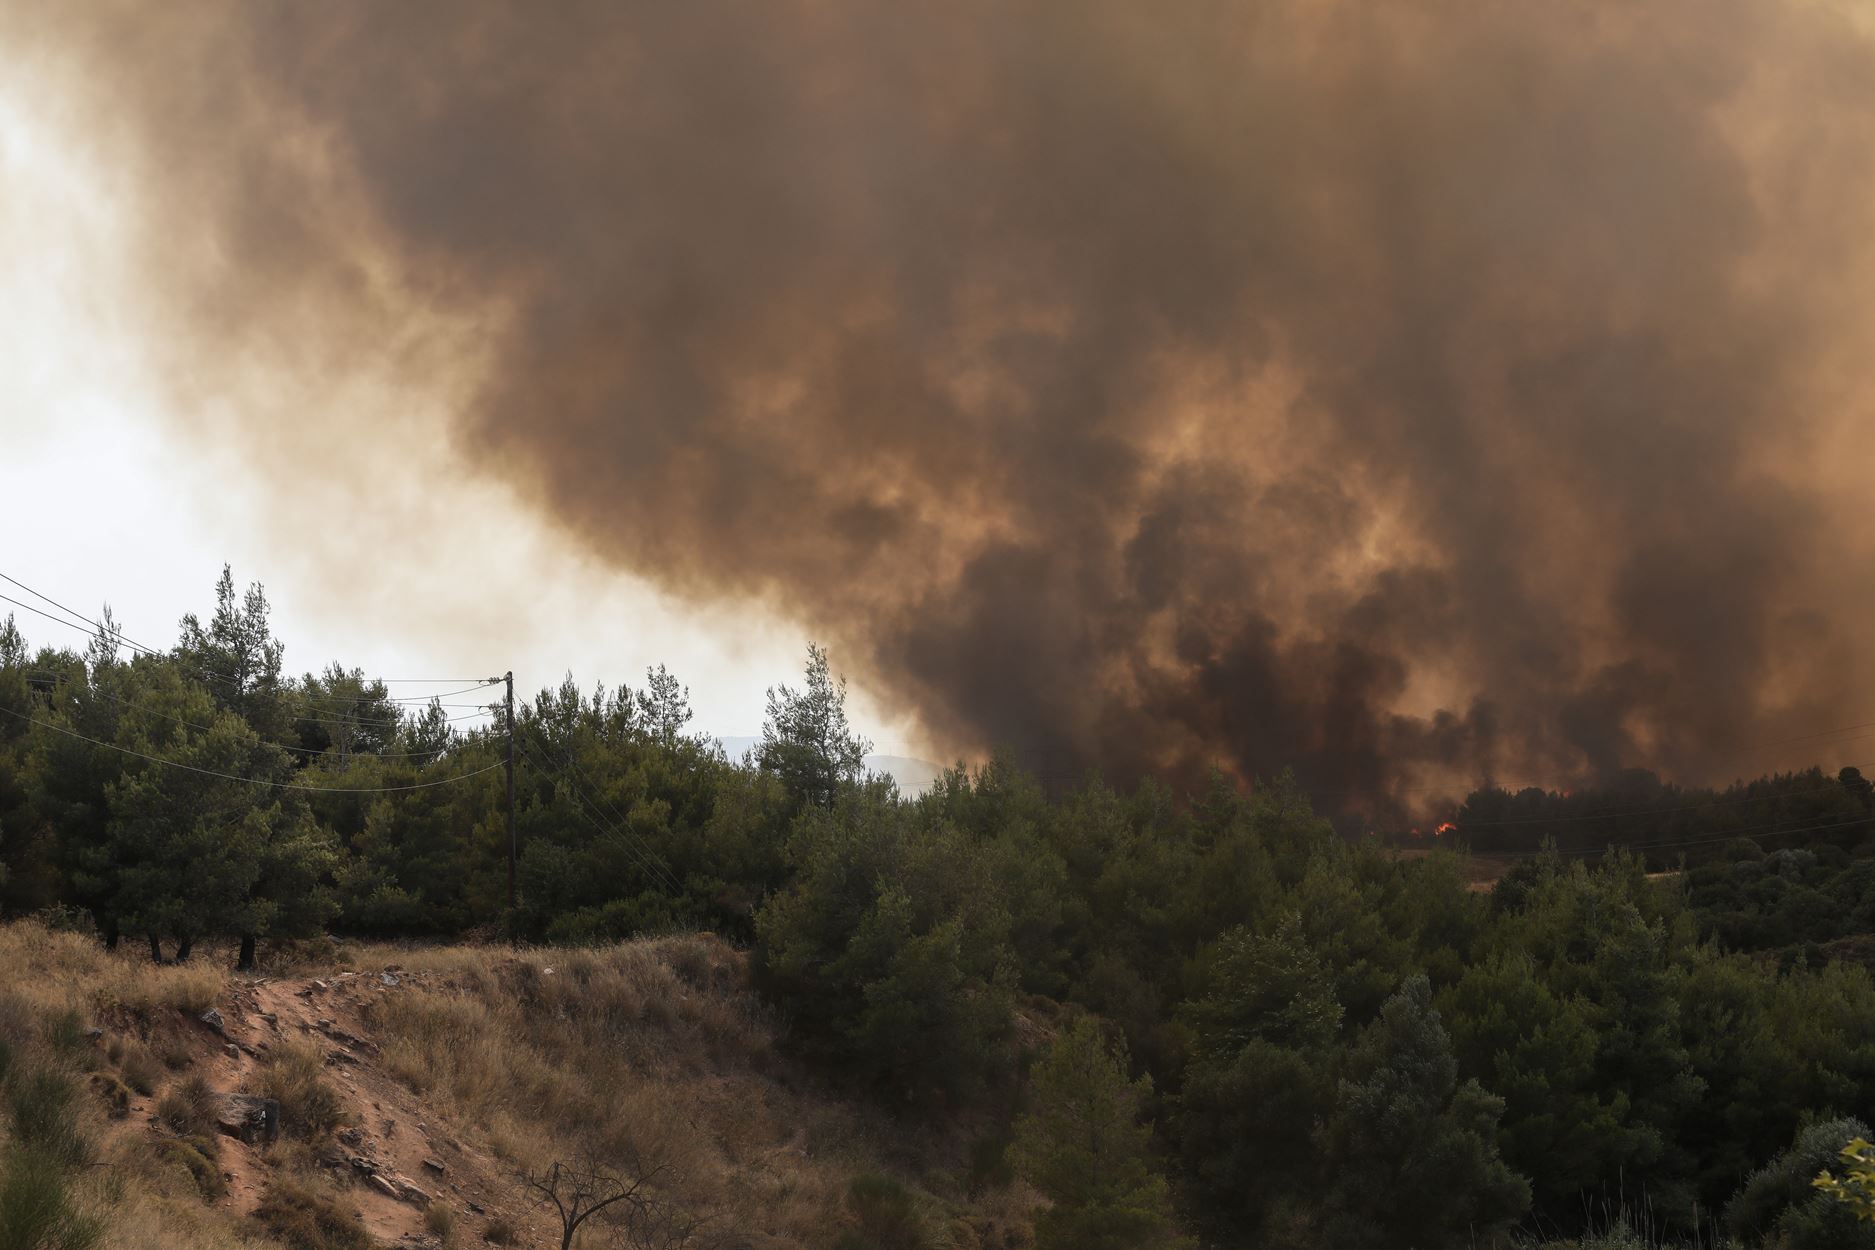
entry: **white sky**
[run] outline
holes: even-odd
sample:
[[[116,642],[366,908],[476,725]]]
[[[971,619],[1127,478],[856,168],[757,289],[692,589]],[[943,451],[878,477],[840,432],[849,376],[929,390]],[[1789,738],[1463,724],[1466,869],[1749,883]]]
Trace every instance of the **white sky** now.
[[[516,502],[505,486],[476,478],[439,437],[408,434],[398,456],[350,465],[321,457],[317,477],[252,473],[239,453],[171,413],[143,348],[158,328],[138,323],[140,302],[122,297],[132,279],[118,189],[57,142],[57,115],[0,80],[0,570],[91,616],[108,600],[128,636],[155,647],[172,644],[181,614],[211,610],[213,584],[225,560],[240,584],[263,581],[294,673],[338,660],[387,677],[476,676],[514,669],[518,691],[529,692],[571,671],[581,683],[640,684],[645,667],[664,662],[689,686],[698,729],[721,735],[751,734],[759,727],[767,685],[798,680],[806,634],[756,608],[684,605],[587,557]],[[887,720],[863,690],[854,689],[851,711],[882,752],[910,755],[907,727]],[[83,644],[81,635],[2,603],[32,642]],[[318,414],[274,411],[257,419],[316,422]],[[31,601],[14,587],[0,583],[0,593]]]

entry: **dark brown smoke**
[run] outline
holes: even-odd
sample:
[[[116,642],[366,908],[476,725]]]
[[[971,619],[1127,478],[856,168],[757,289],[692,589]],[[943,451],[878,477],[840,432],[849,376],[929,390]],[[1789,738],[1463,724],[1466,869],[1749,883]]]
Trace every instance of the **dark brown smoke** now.
[[[1570,782],[1634,764],[1705,780],[1788,762],[1762,744],[1875,716],[1875,673],[1858,646],[1869,608],[1863,355],[1875,186],[1875,45],[1846,11],[1815,3],[1339,3],[1332,0],[971,0],[933,5],[834,0],[219,5],[50,12],[21,2],[0,33],[81,91],[96,142],[119,156],[149,232],[151,279],[192,346],[192,386],[212,386],[215,361],[343,355],[349,326],[460,315],[472,326],[435,385],[460,389],[460,443],[607,558],[688,596],[766,600],[834,644],[836,659],[918,713],[937,751],[1007,746],[1041,766],[1192,777],[1213,762],[1244,778],[1291,766],[1326,801],[1373,816],[1479,778]]]

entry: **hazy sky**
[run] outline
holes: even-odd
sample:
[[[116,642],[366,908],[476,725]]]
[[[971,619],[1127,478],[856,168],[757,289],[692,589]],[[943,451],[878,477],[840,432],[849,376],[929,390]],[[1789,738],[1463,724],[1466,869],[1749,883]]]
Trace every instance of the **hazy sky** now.
[[[798,678],[806,631],[754,606],[682,604],[591,558],[455,455],[440,424],[415,432],[399,422],[395,438],[349,458],[338,441],[301,476],[279,474],[257,485],[240,450],[201,437],[200,427],[179,419],[142,346],[162,336],[133,295],[135,271],[125,250],[125,192],[62,131],[58,102],[13,74],[0,73],[0,517],[0,570],[91,616],[107,600],[130,637],[157,647],[171,643],[183,612],[207,612],[221,563],[232,562],[238,582],[263,581],[294,672],[335,659],[390,677],[483,675],[512,667],[524,692],[571,672],[582,682],[638,683],[645,666],[664,662],[690,686],[698,729],[746,735],[760,726],[765,687]],[[33,642],[83,645],[82,636],[2,602]],[[854,708],[884,752],[904,749],[897,729],[860,690]],[[317,427],[326,416],[315,410],[267,414]],[[34,602],[16,588],[0,584],[0,593]]]

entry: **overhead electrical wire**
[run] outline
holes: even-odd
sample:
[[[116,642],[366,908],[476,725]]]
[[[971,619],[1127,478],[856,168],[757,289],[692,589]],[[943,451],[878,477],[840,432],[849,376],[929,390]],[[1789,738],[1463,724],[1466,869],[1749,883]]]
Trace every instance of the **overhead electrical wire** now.
[[[456,783],[504,767],[498,762],[472,772],[425,782],[391,786],[351,787],[314,786],[247,777],[192,765],[104,741],[7,708],[0,708],[1,712],[45,729],[107,749],[169,767],[237,782],[293,791],[331,793],[378,793],[424,789]]]
[[[605,811],[600,798],[583,794],[580,787],[566,776],[566,767],[578,768],[569,758],[564,768],[542,760],[536,752],[517,738],[520,749],[536,766],[559,777],[566,785],[567,792],[589,821],[603,832],[608,832],[625,840],[625,845],[648,874],[677,893],[683,893],[683,888],[673,871],[644,839],[625,827],[621,816],[614,821],[605,820],[594,814]],[[555,754],[538,727],[529,725],[537,741],[550,760]]]
[[[205,677],[239,685],[240,679],[232,675],[217,673],[197,663],[179,660],[170,653],[147,646],[130,637],[114,625],[108,626],[77,611],[7,574],[0,572],[0,578],[62,611],[83,625],[62,619],[33,606],[1,593],[0,599],[67,627],[112,638],[145,655],[179,662]],[[436,696],[386,696],[381,701],[397,703],[423,703],[452,694],[467,693],[499,684],[501,680],[465,678],[430,678],[366,679],[370,681],[394,680],[400,683],[470,684],[459,690],[444,692]],[[321,697],[297,691],[283,691],[281,697],[294,698],[310,703],[321,701]]]
[[[532,727],[541,751],[521,747],[532,763],[562,778],[577,809],[596,828],[621,836],[644,868],[675,889],[682,889],[668,865],[639,837],[624,827],[624,817],[602,799],[602,792],[570,756],[559,767],[551,763],[554,751],[537,727]],[[1568,815],[1457,822],[1457,832],[1522,825],[1555,825],[1655,815],[1756,802],[1776,802],[1794,795],[1826,793],[1841,787],[1836,783],[1774,795],[1713,799],[1666,807],[1648,806]],[[204,677],[238,686],[242,680],[135,641],[114,625],[95,620],[1,571],[0,578],[76,619],[68,620],[2,593],[0,600],[60,625],[112,639],[141,654],[177,662]],[[422,789],[473,777],[502,766],[498,763],[457,777],[403,786],[377,787],[321,787],[244,778],[153,756],[106,742],[6,709],[0,709],[44,728],[152,762],[204,774],[281,789],[354,793]],[[501,679],[462,678],[370,678],[370,682],[386,684],[470,684],[430,696],[382,696],[372,702],[476,709],[466,715],[445,718],[447,724],[492,714],[496,704],[442,703],[443,698],[501,685]],[[1618,849],[1645,850],[1707,844],[1747,837],[1770,837],[1853,826],[1871,818],[1781,829],[1765,824],[1696,839],[1609,844]],[[1875,721],[1840,726],[1762,744],[1758,748],[1825,740],[1844,733],[1859,732],[1854,741],[1874,735]],[[285,689],[278,696],[304,705],[341,704],[355,714],[360,701]],[[382,719],[321,712],[314,719],[378,727]],[[134,709],[204,732],[209,728],[151,709]],[[368,753],[367,758],[437,757],[441,750],[387,754]],[[1486,853],[1518,858],[1550,853],[1542,849]],[[275,744],[290,752],[322,756],[326,751]],[[1557,854],[1596,854],[1604,851],[1575,849]],[[1442,787],[1426,786],[1397,793],[1421,793]],[[94,691],[129,707],[127,701],[102,691]],[[565,775],[570,768],[585,788]]]
[[[547,762],[524,743],[518,743],[522,752],[535,766],[558,777],[564,785],[566,792],[587,819],[595,828],[621,838],[637,863],[656,881],[681,894],[683,887],[667,864],[643,838],[624,827],[622,817],[615,821],[606,819],[600,799],[594,795],[585,794],[578,785],[566,777],[564,768],[551,764],[551,750]],[[547,747],[546,740],[535,731],[543,749]]]
[[[629,831],[615,826],[596,813],[591,803],[562,771],[525,746],[520,746],[522,756],[536,767],[558,779],[566,796],[572,801],[575,810],[600,834],[618,837],[635,864],[656,884],[681,893],[681,888],[667,869],[663,869],[643,840]]]
[[[140,706],[121,696],[94,687],[87,690],[90,695],[100,697],[130,709],[131,714],[154,716],[201,732],[212,732],[212,727],[197,723],[150,708]],[[412,752],[359,752],[348,758],[405,759],[422,757],[433,760],[449,748],[444,747]],[[324,756],[333,749],[300,747],[281,743],[269,743],[284,751],[315,757]],[[59,676],[55,674],[46,674],[44,670],[29,672],[29,681],[39,680],[44,676]],[[35,686],[35,693],[47,693]]]

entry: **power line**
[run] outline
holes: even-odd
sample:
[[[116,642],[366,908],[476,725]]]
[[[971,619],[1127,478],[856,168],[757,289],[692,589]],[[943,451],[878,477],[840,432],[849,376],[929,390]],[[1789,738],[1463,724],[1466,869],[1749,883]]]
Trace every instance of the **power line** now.
[[[528,746],[522,745],[521,749],[526,757],[538,767],[560,779],[566,793],[581,813],[596,830],[621,838],[636,863],[656,882],[679,894],[683,893],[683,887],[669,868],[644,839],[623,827],[623,822],[606,819],[599,799],[583,793],[578,785],[565,776],[564,769],[542,760]]]
[[[595,813],[604,813],[604,805],[598,797],[583,794],[579,786],[565,776],[565,768],[543,762],[531,748],[522,743],[521,749],[536,766],[561,778],[568,794],[590,822],[603,832],[609,832],[623,839],[639,864],[648,874],[680,895],[684,889],[673,872],[642,837],[624,827],[622,817],[615,817],[615,821],[595,819]],[[537,726],[530,725],[541,748],[551,757],[555,754]],[[577,770],[577,765],[568,758],[564,764]]]
[[[610,812],[617,825],[623,830],[625,818],[616,805],[605,801],[603,789],[587,775],[569,749],[564,755],[565,762],[589,789],[594,803],[603,812]],[[647,844],[646,848],[673,887],[680,889],[672,872]],[[531,726],[543,748],[554,754],[538,724]]]
[[[0,595],[0,599],[69,628],[108,636],[127,645],[141,654],[170,660],[192,668],[200,675],[239,686],[241,679],[235,676],[217,673],[196,662],[184,661],[168,652],[152,648],[131,638],[113,624],[108,626],[77,611],[7,574],[0,572],[0,578],[66,613],[84,626],[67,621],[6,595]],[[448,684],[464,682],[473,683],[460,690],[445,692],[438,696],[385,697],[384,701],[396,703],[415,702],[426,703],[433,697],[464,693],[498,684],[496,680],[464,678],[393,679],[401,683],[425,683]],[[289,690],[282,695],[308,702],[318,702],[317,696]],[[374,678],[362,680],[383,682],[390,679]]]
[[[333,697],[323,699],[284,686],[274,694],[283,701],[294,701],[312,709],[312,713],[296,719],[317,719],[335,723],[374,726],[382,723],[378,718],[355,716],[324,709],[320,704],[343,705],[354,713],[364,700]],[[440,702],[443,695],[465,693],[497,683],[486,683],[432,696],[395,697],[387,696],[377,701],[393,704],[400,718],[406,712],[404,704],[420,704],[425,707],[433,703],[443,707],[477,709],[470,715],[446,718],[453,722],[488,713],[492,705],[485,704]],[[171,654],[146,650],[139,653],[186,670],[193,669],[200,675],[216,676]],[[62,625],[82,631],[82,627],[5,595],[0,595],[0,599]],[[41,669],[33,672],[46,673],[50,671]],[[471,679],[443,679],[457,681]]]
[[[204,768],[149,754],[91,737],[1,706],[1,712],[51,731],[101,747],[165,766],[228,780],[285,790],[332,793],[377,793],[416,790],[451,784],[474,777],[501,767],[499,763],[453,777],[405,785],[369,787],[329,787],[277,782],[259,778],[251,778]]]
[[[186,720],[151,708],[141,707],[124,697],[112,694],[95,686],[87,687],[89,694],[100,697],[130,709],[132,714],[154,716],[201,732],[212,732],[213,727]],[[448,747],[414,752],[361,752],[351,758],[398,759],[426,757],[433,763]],[[313,748],[294,746],[283,743],[271,743],[281,750],[316,757],[324,755],[333,748]],[[41,670],[29,672],[29,680],[60,676]]]
[[[84,632],[89,632],[82,626],[55,616],[31,605],[0,593],[0,600],[38,615],[55,623]]]

